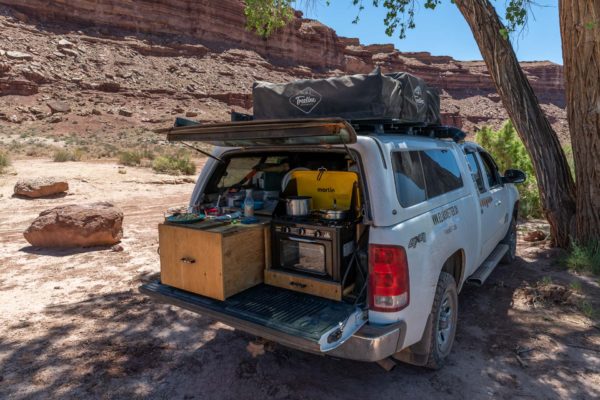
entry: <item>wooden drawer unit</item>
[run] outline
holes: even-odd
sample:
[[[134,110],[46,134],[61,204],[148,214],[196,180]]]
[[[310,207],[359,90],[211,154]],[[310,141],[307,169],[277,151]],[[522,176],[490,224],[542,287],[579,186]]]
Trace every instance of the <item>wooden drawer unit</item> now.
[[[265,283],[274,286],[291,290],[325,298],[338,301],[341,301],[342,295],[341,284],[334,282],[330,282],[306,276],[302,276],[297,274],[267,269],[265,272]]]
[[[235,294],[262,282],[265,265],[265,241],[266,229],[265,225],[229,225],[212,227],[201,224],[179,225],[165,223],[159,225],[159,237],[161,272],[161,282],[170,286],[216,299],[223,300]]]

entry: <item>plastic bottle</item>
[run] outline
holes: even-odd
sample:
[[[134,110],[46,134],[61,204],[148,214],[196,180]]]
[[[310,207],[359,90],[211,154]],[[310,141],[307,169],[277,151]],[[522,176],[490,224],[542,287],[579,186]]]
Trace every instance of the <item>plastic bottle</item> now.
[[[252,190],[247,188],[246,193],[246,197],[244,201],[244,214],[246,217],[250,217],[254,216],[254,201],[252,195]]]

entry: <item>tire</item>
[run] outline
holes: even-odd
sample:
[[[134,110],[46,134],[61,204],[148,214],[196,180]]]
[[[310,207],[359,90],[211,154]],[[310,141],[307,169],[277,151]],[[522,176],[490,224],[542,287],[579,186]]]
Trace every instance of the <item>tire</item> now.
[[[504,255],[500,262],[503,264],[510,264],[514,262],[516,258],[517,236],[516,222],[516,218],[512,217],[511,224],[508,231],[506,235],[501,242],[501,243],[509,245],[509,249]]]
[[[424,334],[429,335],[430,346],[425,367],[436,370],[442,367],[451,351],[455,336],[457,323],[458,309],[458,295],[455,281],[452,275],[442,271],[437,284],[434,301],[430,317],[432,322],[429,327],[429,331]]]

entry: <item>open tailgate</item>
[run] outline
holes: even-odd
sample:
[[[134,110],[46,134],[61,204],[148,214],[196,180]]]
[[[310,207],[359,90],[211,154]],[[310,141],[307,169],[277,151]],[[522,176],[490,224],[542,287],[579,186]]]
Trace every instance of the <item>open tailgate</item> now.
[[[140,287],[140,291],[161,302],[172,304],[215,319],[240,330],[295,348],[315,353],[327,352],[340,346],[366,323],[366,314],[356,306],[262,284],[246,290],[222,301],[212,299],[173,288],[158,282],[151,282]]]

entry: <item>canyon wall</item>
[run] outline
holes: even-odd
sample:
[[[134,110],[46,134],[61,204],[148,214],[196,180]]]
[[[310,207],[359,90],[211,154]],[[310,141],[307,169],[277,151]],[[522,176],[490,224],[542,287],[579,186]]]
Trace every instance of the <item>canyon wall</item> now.
[[[285,28],[266,39],[246,30],[242,1],[236,0],[119,0],[0,0],[0,4],[8,5],[28,16],[44,21],[78,23],[87,28],[110,34],[112,29],[155,34],[168,35],[172,41],[199,42],[214,50],[228,49],[233,47],[253,50],[270,61],[283,65],[300,65],[319,70],[338,70],[345,73],[363,73],[371,71],[376,66],[381,66],[384,71],[407,71],[422,77],[433,85],[446,91],[453,97],[465,97],[496,92],[483,62],[458,61],[446,56],[433,56],[427,52],[404,53],[397,50],[390,44],[365,46],[360,44],[359,39],[339,37],[333,30],[317,21],[302,18],[301,13],[297,13],[293,21]],[[562,67],[549,62],[527,62],[522,65],[541,102],[564,107],[564,96]]]
[[[344,63],[343,47],[334,31],[318,22],[295,17],[290,25],[267,40],[245,29],[245,18],[242,1],[236,0],[50,0],[1,0],[0,3],[45,21],[78,22],[87,26],[93,26],[101,28],[116,28],[130,31],[178,36],[180,40],[197,39],[216,49],[236,47],[251,49],[264,56],[283,63],[304,65],[312,67],[339,68]]]

